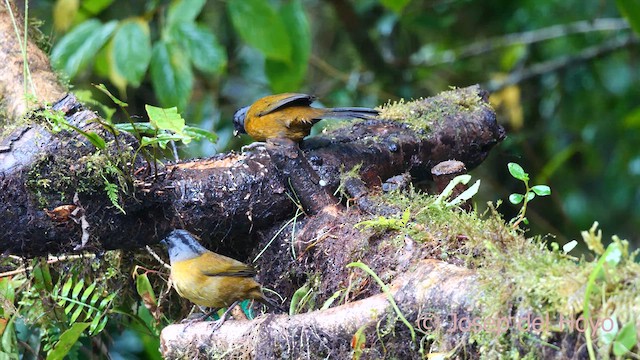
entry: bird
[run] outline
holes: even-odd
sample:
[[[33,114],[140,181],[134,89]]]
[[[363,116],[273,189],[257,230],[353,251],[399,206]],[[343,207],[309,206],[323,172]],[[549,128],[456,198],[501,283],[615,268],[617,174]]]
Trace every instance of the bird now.
[[[328,118],[351,119],[355,118],[362,119],[374,119],[379,114],[378,110],[361,107],[317,108],[309,106],[316,100],[316,96],[298,93],[283,93],[279,94],[266,96],[257,100],[251,105],[243,107],[237,110],[233,117],[235,136],[246,133],[255,140],[262,142],[274,138],[287,138],[295,142],[299,142],[310,133],[312,126],[322,119]]]
[[[229,257],[212,252],[201,245],[193,234],[186,230],[180,229],[175,229],[160,242],[167,247],[171,266],[171,279],[174,287],[179,295],[197,305],[214,309],[214,311],[225,307],[229,308],[220,319],[220,323],[216,327],[222,325],[231,309],[241,301],[247,299],[252,299],[274,308],[281,310],[283,309],[273,300],[265,296],[259,283],[253,279],[257,272],[252,267]],[[213,311],[205,316],[206,319]]]

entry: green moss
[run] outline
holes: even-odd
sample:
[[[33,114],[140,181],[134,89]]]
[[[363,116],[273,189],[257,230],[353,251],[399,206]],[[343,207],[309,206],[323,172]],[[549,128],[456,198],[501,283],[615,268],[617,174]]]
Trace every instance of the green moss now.
[[[453,116],[458,116],[465,113],[477,111],[479,107],[488,107],[489,105],[478,96],[478,86],[462,89],[455,89],[438,94],[437,96],[426,99],[422,98],[407,102],[402,99],[400,101],[390,102],[379,108],[380,114],[380,118],[403,122],[409,125],[416,133],[421,134],[427,132],[439,123]]]
[[[45,208],[62,203],[72,201],[74,193],[94,195],[104,191],[105,181],[117,184],[124,194],[129,187],[131,180],[127,173],[126,164],[130,163],[132,156],[131,148],[116,155],[112,155],[97,150],[79,158],[68,152],[72,150],[92,146],[72,138],[68,146],[61,147],[63,153],[56,156],[44,156],[33,165],[27,176],[27,185],[35,196],[39,206]]]
[[[555,244],[549,251],[547,239],[539,236],[526,238],[521,230],[512,228],[491,205],[484,215],[473,211],[469,213],[437,205],[435,197],[413,190],[378,195],[375,199],[403,210],[395,217],[390,217],[383,221],[375,217],[373,221],[380,226],[371,228],[380,233],[385,233],[391,241],[386,242],[386,246],[402,246],[404,236],[408,236],[423,246],[423,254],[458,265],[462,264],[477,271],[482,291],[476,298],[478,311],[477,316],[483,319],[509,318],[513,321],[526,321],[517,317],[525,314],[550,319],[539,332],[524,329],[497,332],[493,329],[471,330],[470,341],[478,346],[483,357],[489,359],[498,354],[508,354],[520,358],[538,358],[543,348],[557,349],[557,336],[567,329],[560,328],[561,319],[574,322],[582,313],[587,279],[594,270],[597,260],[577,259],[566,254]],[[640,308],[640,264],[634,262],[635,255],[623,251],[623,258],[617,266],[598,281],[598,290],[589,300],[593,319],[604,319],[615,316],[621,325],[635,320]],[[609,347],[599,344],[596,337],[596,346],[603,357],[609,352]],[[402,219],[408,210],[408,222]],[[387,235],[396,231],[397,237]],[[394,226],[381,226],[388,223],[392,222]],[[626,249],[625,241],[620,247]]]

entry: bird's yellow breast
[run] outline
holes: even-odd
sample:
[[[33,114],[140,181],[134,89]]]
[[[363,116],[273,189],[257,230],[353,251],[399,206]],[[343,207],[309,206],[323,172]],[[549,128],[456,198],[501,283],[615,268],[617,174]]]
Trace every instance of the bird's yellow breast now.
[[[174,286],[179,295],[198,305],[215,308],[220,308],[230,306],[235,300],[252,299],[260,300],[263,296],[258,283],[250,277],[228,276],[224,275],[214,276],[205,275],[206,270],[211,268],[210,260],[206,257],[200,256],[195,258],[172,263],[171,268],[171,277]]]
[[[317,122],[324,112],[322,109],[318,109],[305,106],[293,106],[279,109],[271,113],[260,116],[256,115],[262,110],[259,106],[253,105],[247,113],[245,121],[245,131],[253,138],[258,141],[264,141],[270,138],[287,138],[299,142],[310,133],[312,125]]]

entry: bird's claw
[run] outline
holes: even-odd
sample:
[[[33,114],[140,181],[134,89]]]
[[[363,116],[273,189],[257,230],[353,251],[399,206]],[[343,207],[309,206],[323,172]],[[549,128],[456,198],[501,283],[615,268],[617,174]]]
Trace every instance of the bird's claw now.
[[[253,142],[253,143],[243,146],[241,149],[242,152],[253,151],[258,150],[262,151],[266,150],[266,142]]]

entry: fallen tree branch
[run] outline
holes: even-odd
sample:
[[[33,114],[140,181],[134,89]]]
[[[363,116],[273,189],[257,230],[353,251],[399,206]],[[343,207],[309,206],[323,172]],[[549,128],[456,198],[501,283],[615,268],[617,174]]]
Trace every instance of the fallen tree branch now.
[[[0,219],[0,250],[22,255],[65,252],[76,248],[83,234],[82,226],[70,221],[55,221],[47,214],[57,207],[70,205],[77,192],[90,228],[89,248],[107,249],[136,248],[153,243],[173,228],[184,228],[219,242],[232,237],[234,249],[253,248],[246,234],[287,218],[295,212],[289,181],[281,177],[266,151],[223,154],[209,159],[188,161],[159,167],[158,175],[142,171],[130,175],[131,168],[144,170],[145,166],[140,158],[133,158],[138,143],[126,133],[112,134],[99,124],[95,113],[83,109],[71,95],[52,107],[60,110],[71,124],[86,131],[94,131],[106,140],[109,149],[98,151],[81,133],[66,131],[52,134],[43,126],[41,116],[36,116],[27,131],[11,145],[11,151],[0,153],[0,210],[5,216]],[[301,145],[304,155],[330,194],[339,186],[341,173],[360,166],[359,176],[370,187],[378,187],[388,178],[409,171],[416,180],[430,179],[430,168],[439,162],[453,158],[462,161],[470,169],[476,166],[487,156],[490,149],[504,137],[503,129],[497,124],[493,110],[486,104],[486,94],[476,86],[447,92],[434,97],[403,104],[390,105],[382,109],[383,120],[356,122],[304,141]],[[104,174],[94,170],[96,163],[119,168],[125,178],[132,178],[131,183],[119,185],[129,190],[120,196],[125,215],[114,207],[104,189]]]
[[[332,308],[292,316],[267,314],[250,321],[228,321],[212,334],[210,322],[200,322],[189,325],[177,324],[166,327],[161,333],[161,350],[165,358],[213,358],[220,355],[230,358],[343,358],[351,353],[351,340],[358,329],[365,328],[367,347],[378,341],[385,343],[388,353],[371,352],[367,355],[376,358],[389,357],[412,358],[419,357],[420,343],[406,344],[406,327],[395,316],[385,294],[378,294],[365,299]],[[479,291],[477,279],[473,271],[435,260],[424,260],[412,271],[397,279],[390,287],[390,293],[409,322],[418,329],[444,332],[451,331],[450,340],[445,342],[450,348],[440,350],[446,352],[458,344],[466,342],[463,338],[468,337],[469,333],[455,332],[452,316],[472,318],[474,309],[474,299],[468,295]],[[384,331],[386,335],[376,335],[376,331]]]

